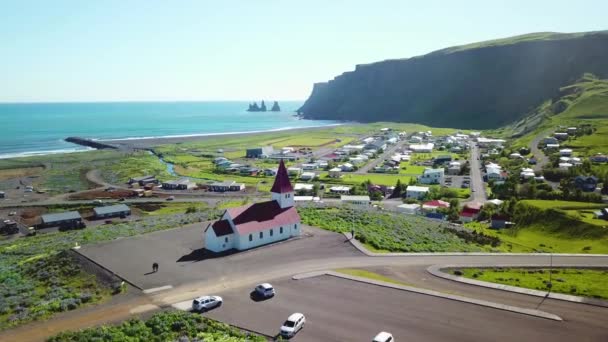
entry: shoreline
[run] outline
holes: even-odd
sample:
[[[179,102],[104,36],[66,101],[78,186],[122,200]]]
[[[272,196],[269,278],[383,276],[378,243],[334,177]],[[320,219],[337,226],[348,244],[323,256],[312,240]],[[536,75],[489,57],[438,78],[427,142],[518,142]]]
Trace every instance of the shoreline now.
[[[150,149],[155,146],[166,144],[172,144],[196,141],[203,141],[218,138],[225,138],[266,134],[273,133],[277,133],[294,132],[322,130],[345,125],[356,125],[359,123],[353,122],[345,122],[322,126],[292,127],[264,130],[260,130],[241,132],[232,132],[210,133],[192,134],[152,137],[139,137],[116,139],[89,139],[92,141],[103,142],[117,147],[120,149]],[[98,150],[90,147],[86,148],[77,144],[71,143],[72,148],[65,148],[54,150],[24,151],[25,152],[8,152],[0,155],[0,160],[7,159],[13,159],[75,153],[88,152]]]
[[[147,137],[135,138],[113,139],[100,139],[95,141],[103,142],[123,148],[134,149],[148,149],[155,146],[166,144],[174,144],[188,142],[210,140],[216,138],[225,138],[246,136],[259,135],[274,133],[296,132],[329,129],[335,127],[346,125],[356,125],[359,123],[353,122],[346,122],[320,126],[314,126],[290,128],[291,127],[284,128],[243,132],[204,133],[200,134],[180,135],[161,137]]]

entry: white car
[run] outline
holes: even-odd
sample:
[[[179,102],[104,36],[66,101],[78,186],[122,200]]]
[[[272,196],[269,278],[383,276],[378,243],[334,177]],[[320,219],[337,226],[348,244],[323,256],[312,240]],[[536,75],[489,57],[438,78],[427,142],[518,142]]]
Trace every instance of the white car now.
[[[282,337],[289,338],[295,336],[296,333],[302,329],[305,323],[305,316],[301,313],[294,313],[287,318],[287,319],[283,324],[280,330],[280,334]]]
[[[193,311],[206,311],[222,305],[223,300],[221,297],[217,296],[203,296],[196,298],[193,300],[192,307]]]
[[[374,338],[372,342],[393,342],[395,341],[392,335],[393,334],[391,334],[387,332],[379,332]]]
[[[275,295],[275,291],[272,285],[268,283],[264,283],[257,285],[255,288],[255,294],[260,297],[265,298],[269,298],[274,296]]]

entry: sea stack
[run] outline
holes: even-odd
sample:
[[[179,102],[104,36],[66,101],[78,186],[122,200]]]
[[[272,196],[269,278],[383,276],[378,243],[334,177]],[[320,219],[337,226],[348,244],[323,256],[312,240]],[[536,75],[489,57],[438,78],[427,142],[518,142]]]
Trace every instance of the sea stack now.
[[[260,108],[260,111],[265,112],[267,111],[267,109],[264,101],[262,100]]]
[[[273,105],[271,109],[271,111],[276,112],[280,112],[281,110],[279,105],[277,101],[274,101]]]

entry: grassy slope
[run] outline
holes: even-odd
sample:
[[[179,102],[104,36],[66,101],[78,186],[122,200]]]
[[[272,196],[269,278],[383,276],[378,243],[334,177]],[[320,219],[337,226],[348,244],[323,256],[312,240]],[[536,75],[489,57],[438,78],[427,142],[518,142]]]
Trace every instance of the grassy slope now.
[[[528,132],[513,141],[513,146],[528,146],[535,136],[546,130],[556,130],[560,126],[577,126],[586,122],[598,129],[594,135],[580,137],[567,143],[583,155],[589,155],[599,152],[608,153],[608,114],[608,80],[598,78],[592,75],[587,74],[574,84],[560,88],[560,97],[553,101],[546,101],[527,117],[502,129],[491,131],[494,135],[509,136],[523,132]],[[566,106],[564,111],[557,113],[554,107],[556,102],[560,102]]]
[[[604,270],[570,269],[557,268],[552,270],[552,291],[555,292],[588,297],[592,297],[604,299],[608,299],[608,287],[605,285],[608,280],[608,271]],[[460,270],[464,277],[485,281],[502,284],[539,290],[547,291],[547,285],[549,281],[549,269],[543,269],[507,268],[485,269],[470,268]]]

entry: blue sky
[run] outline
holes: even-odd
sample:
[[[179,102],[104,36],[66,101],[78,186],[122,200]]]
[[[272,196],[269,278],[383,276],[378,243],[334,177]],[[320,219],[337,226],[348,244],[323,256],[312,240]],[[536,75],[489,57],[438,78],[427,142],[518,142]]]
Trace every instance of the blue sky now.
[[[539,31],[575,32],[607,29],[608,1],[512,0],[446,1],[354,1],[331,0],[283,1],[262,0],[256,1],[152,1],[13,0],[0,3],[0,102],[59,101],[201,100],[306,99],[314,82],[325,81],[360,64],[386,59],[416,56],[445,47]]]

